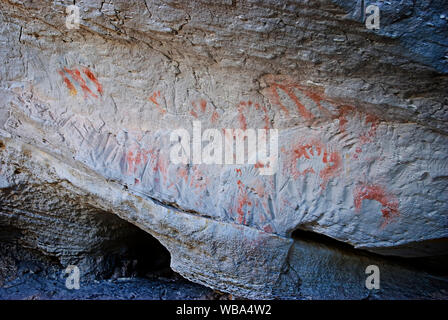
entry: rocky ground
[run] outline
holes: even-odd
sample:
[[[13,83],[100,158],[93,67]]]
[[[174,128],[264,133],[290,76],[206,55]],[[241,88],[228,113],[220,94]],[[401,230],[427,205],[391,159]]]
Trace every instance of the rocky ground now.
[[[0,289],[0,299],[12,300],[47,300],[51,299],[62,300],[135,300],[139,299],[148,300],[178,300],[216,299],[222,296],[214,293],[212,289],[178,278],[158,278],[154,279],[138,278],[121,278],[114,280],[98,280],[82,284],[79,290],[70,290],[65,287],[65,280],[59,278],[55,275],[52,277],[48,277],[38,274],[28,274],[4,284]]]
[[[134,275],[129,277],[122,277],[117,273],[110,278],[97,280],[89,278],[85,279],[81,276],[79,289],[68,289],[65,284],[67,275],[64,268],[42,259],[32,252],[18,248],[14,245],[8,245],[3,242],[0,246],[0,300],[119,300],[190,300],[229,299],[231,296],[191,282],[183,278],[168,267],[158,270],[154,270],[143,276]]]
[[[400,1],[328,0],[175,0],[40,0],[0,0],[0,233],[0,242],[33,251],[26,253],[15,247],[4,248],[2,271],[6,298],[23,291],[24,298],[38,294],[31,286],[46,287],[42,297],[62,297],[60,272],[70,265],[79,266],[88,294],[106,297],[113,287],[123,286],[123,292],[115,296],[131,297],[132,291],[150,297],[152,293],[144,283],[155,287],[154,296],[176,296],[175,283],[187,297],[201,297],[209,291],[180,279],[172,282],[147,275],[169,267],[189,281],[240,297],[259,299],[447,299],[448,275],[414,267],[415,259],[443,266],[448,249],[448,14],[445,0]],[[374,1],[382,19],[378,29],[367,28],[365,8]],[[366,288],[366,267],[373,265],[381,271],[381,289]],[[245,132],[248,137],[243,157],[222,147],[240,143]],[[41,259],[40,272],[31,273],[21,264]],[[79,25],[72,27],[69,13],[79,9]],[[327,244],[322,237],[336,241]],[[82,290],[70,294],[83,296]],[[222,132],[232,133],[223,139]]]

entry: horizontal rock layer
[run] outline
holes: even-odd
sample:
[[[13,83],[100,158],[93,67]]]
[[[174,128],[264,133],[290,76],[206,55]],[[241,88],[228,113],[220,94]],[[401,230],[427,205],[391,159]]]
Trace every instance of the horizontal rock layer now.
[[[79,227],[95,230],[97,213],[111,212],[155,236],[170,251],[172,268],[191,280],[245,297],[360,298],[369,295],[362,283],[347,285],[347,291],[337,291],[342,278],[326,276],[314,290],[310,281],[319,274],[345,273],[351,279],[364,278],[363,264],[385,264],[391,283],[377,297],[419,297],[434,298],[444,294],[445,280],[430,281],[430,276],[374,257],[364,258],[290,237],[296,229],[312,231],[378,254],[411,257],[427,257],[447,254],[448,223],[447,216],[447,59],[446,20],[442,19],[442,2],[430,6],[404,2],[398,11],[383,4],[382,28],[376,32],[365,28],[359,12],[360,4],[352,1],[222,1],[211,3],[199,1],[79,2],[82,23],[77,31],[65,27],[65,7],[72,3],[5,1],[1,3],[1,57],[0,153],[1,225],[25,227],[32,234],[59,222],[55,213],[64,212],[64,218],[74,222],[61,225],[44,245],[29,240],[30,245],[65,256],[58,240],[68,228],[75,238]],[[260,175],[261,164],[232,165],[174,164],[170,159],[172,131],[182,127],[192,133],[194,120],[204,129],[278,129],[278,167],[274,175]],[[79,250],[92,251],[98,238],[79,240]],[[338,261],[344,257],[358,266],[349,272]],[[394,277],[402,270],[410,275]],[[317,265],[317,274],[309,273]]]

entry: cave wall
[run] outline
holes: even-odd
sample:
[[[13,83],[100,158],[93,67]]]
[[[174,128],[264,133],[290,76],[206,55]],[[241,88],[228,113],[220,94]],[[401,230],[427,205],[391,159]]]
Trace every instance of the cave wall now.
[[[51,217],[63,196],[71,200],[63,207],[70,215],[92,217],[95,211],[108,212],[134,224],[156,237],[170,251],[172,268],[190,280],[244,297],[277,297],[346,298],[367,296],[363,283],[352,284],[347,293],[333,291],[338,287],[305,289],[306,273],[290,271],[304,262],[324,257],[326,253],[290,237],[298,228],[318,233],[373,253],[406,257],[429,257],[447,254],[448,223],[447,214],[447,115],[447,29],[443,1],[401,2],[401,6],[378,1],[384,14],[380,31],[366,30],[359,12],[360,2],[352,1],[77,1],[82,18],[80,29],[68,30],[65,25],[67,1],[1,1],[1,46],[0,174],[2,220],[16,226],[31,212],[44,212]],[[203,129],[278,129],[279,149],[278,167],[274,175],[259,175],[262,163],[239,165],[175,164],[170,160],[170,133],[180,127],[192,132],[193,121],[199,121]],[[402,289],[392,285],[377,297],[401,297],[407,289],[410,296],[428,297],[428,292],[446,293],[446,280],[432,284],[425,272],[402,278]],[[325,263],[303,263],[308,272],[317,264],[324,275],[333,262],[326,258]],[[331,271],[358,277],[360,268],[348,271],[342,265]],[[26,220],[31,233],[38,222]],[[392,276],[407,267],[391,268]],[[342,283],[329,276],[323,282]],[[330,254],[335,259],[344,255],[336,251]],[[87,217],[86,225],[96,225]]]

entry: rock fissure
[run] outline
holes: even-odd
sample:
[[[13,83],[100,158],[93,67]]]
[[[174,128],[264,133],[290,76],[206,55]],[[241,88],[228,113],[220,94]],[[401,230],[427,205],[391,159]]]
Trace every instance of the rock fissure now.
[[[10,286],[23,288],[24,283],[10,283],[10,276],[22,270],[54,270],[75,262],[93,275],[103,276],[120,263],[118,247],[128,240],[154,236],[169,252],[171,269],[189,280],[237,297],[301,299],[443,299],[448,296],[447,275],[438,266],[446,264],[448,229],[447,210],[448,166],[447,43],[448,25],[443,1],[377,2],[381,16],[380,30],[366,29],[365,1],[344,0],[302,1],[159,1],[14,1],[0,0],[0,55],[3,63],[0,73],[0,234],[5,254],[0,274]],[[203,130],[248,129],[278,130],[278,157],[275,175],[260,175],[258,169],[268,165],[261,162],[226,165],[172,162],[172,131],[179,129],[192,130],[194,121],[200,122]],[[372,292],[365,287],[366,269],[371,264],[381,268],[381,289]],[[68,4],[80,8],[79,28],[69,29],[66,24]],[[14,259],[32,260],[33,255],[19,246],[35,251],[38,266],[18,267]],[[188,284],[190,294],[210,294]],[[164,297],[162,290],[152,294],[140,288],[144,295]],[[128,285],[134,289],[140,280],[133,276]],[[149,241],[142,241],[142,247],[157,251]],[[101,290],[109,291],[109,284],[101,282]],[[41,281],[27,274],[26,281]],[[207,141],[201,141],[201,154]]]

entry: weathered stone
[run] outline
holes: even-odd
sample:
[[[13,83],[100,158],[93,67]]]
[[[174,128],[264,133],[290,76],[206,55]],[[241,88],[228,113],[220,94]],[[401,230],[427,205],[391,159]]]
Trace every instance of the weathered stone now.
[[[251,298],[361,298],[369,295],[362,282],[367,264],[383,263],[389,284],[375,298],[408,297],[434,298],[446,295],[444,278],[431,283],[429,275],[373,257],[344,253],[290,237],[296,229],[309,230],[375,253],[406,257],[429,257],[447,254],[448,164],[447,36],[447,21],[439,18],[444,8],[441,0],[430,7],[405,1],[391,5],[380,2],[384,15],[380,31],[366,30],[360,10],[361,1],[223,1],[210,3],[201,1],[78,1],[82,20],[79,31],[65,29],[65,8],[72,2],[1,1],[1,54],[3,65],[0,71],[0,161],[0,223],[38,233],[56,223],[57,239],[49,237],[44,245],[27,239],[29,245],[69,260],[59,236],[80,234],[77,228],[90,228],[96,235],[98,214],[113,213],[153,235],[170,251],[172,268],[187,278],[220,290]],[[170,159],[170,133],[180,127],[192,132],[192,121],[201,121],[202,128],[279,129],[279,166],[274,176],[259,175],[260,163],[242,165],[174,164]],[[94,250],[99,237],[83,238],[69,250]],[[356,267],[349,273],[339,259],[349,259]],[[347,277],[353,279],[344,291],[337,291]],[[320,273],[320,285],[314,288],[309,282]]]

